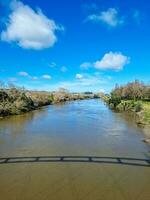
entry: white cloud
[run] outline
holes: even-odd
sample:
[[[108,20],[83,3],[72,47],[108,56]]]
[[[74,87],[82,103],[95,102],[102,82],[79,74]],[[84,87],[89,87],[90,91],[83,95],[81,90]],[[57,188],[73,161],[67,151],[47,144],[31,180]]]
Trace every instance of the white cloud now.
[[[6,30],[2,31],[1,35],[1,39],[4,41],[9,42],[15,42],[21,47],[27,49],[33,49],[38,50],[51,47],[55,44],[57,40],[56,31],[59,30],[63,30],[65,29],[61,26],[57,25],[54,20],[48,18],[43,14],[41,10],[35,11],[27,5],[24,5],[22,2],[18,1],[13,1],[13,3],[11,7],[12,11],[13,12],[9,15],[9,19],[7,24],[6,22]]]
[[[93,62],[86,62],[80,65],[83,69],[88,69],[89,65],[91,67],[97,68],[95,69],[108,70],[112,70],[117,71],[122,70],[124,66],[130,63],[130,57],[126,56],[119,52],[108,52],[110,53],[106,53],[101,60],[96,61],[92,63]],[[98,73],[97,71],[96,74]]]
[[[22,71],[17,73],[19,74],[17,75],[21,76],[26,77],[30,75],[26,72]]]
[[[99,85],[99,86],[105,82],[105,80],[101,77],[100,76],[86,75],[85,78],[79,79],[78,83],[77,81],[76,83],[81,86],[89,87],[97,85]]]
[[[108,52],[110,53],[106,53],[101,60],[97,61],[94,63],[94,67],[98,69],[109,70],[109,69],[112,70],[118,71],[122,69],[123,69],[124,66],[130,62],[130,58],[126,56],[121,53],[116,53],[118,52],[112,53],[114,52]]]
[[[24,71],[20,71],[22,72],[18,72],[18,75],[24,77],[25,77],[32,80],[33,81],[37,81],[39,78],[36,76],[32,76],[26,72]]]
[[[63,66],[62,66],[60,70],[62,71],[60,72],[64,72],[64,73],[68,71],[67,67]]]
[[[26,77],[34,81],[41,79],[39,78],[50,80],[51,78],[51,76],[47,74],[42,75],[41,77],[33,76],[29,75],[27,72],[23,71],[19,72],[18,73],[19,76]]]
[[[51,78],[51,76],[46,74],[42,76],[43,79],[47,79],[50,80]]]
[[[39,79],[37,76],[30,76],[31,80],[36,81]]]
[[[85,73],[83,78],[81,79],[77,79],[75,78],[71,80],[59,81],[57,83],[53,83],[49,84],[45,82],[41,82],[39,81],[33,82],[35,83],[30,82],[27,84],[26,85],[24,84],[25,87],[32,90],[35,89],[49,91],[55,91],[59,88],[65,88],[72,92],[77,92],[92,91],[98,92],[100,91],[104,91],[103,89],[109,82],[108,78],[105,76],[101,76],[100,74],[94,75],[96,74],[89,74]]]
[[[76,77],[78,79],[82,79],[83,77],[84,76],[80,74],[76,74],[75,78]]]
[[[88,16],[86,20],[87,21],[102,22],[106,24],[111,27],[115,27],[124,23],[123,17],[119,17],[118,12],[115,8],[109,8],[108,10],[104,11],[103,11],[99,14],[93,14]]]
[[[55,87],[56,88],[62,87],[67,89],[71,91],[84,91],[89,90],[89,89],[93,91],[94,90],[99,91],[102,86],[102,85],[107,84],[109,80],[107,78],[103,77],[102,77],[99,75],[94,75],[84,74],[83,78],[79,79],[75,79],[71,81],[66,81],[58,83]]]
[[[81,68],[83,69],[87,69],[91,67],[91,63],[89,62],[85,62],[81,64],[80,67]]]

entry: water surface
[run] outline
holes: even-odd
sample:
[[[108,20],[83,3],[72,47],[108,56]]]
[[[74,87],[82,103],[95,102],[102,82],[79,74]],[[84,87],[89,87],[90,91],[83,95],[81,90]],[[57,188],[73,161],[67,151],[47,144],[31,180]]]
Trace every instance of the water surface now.
[[[0,120],[0,157],[7,158],[18,157],[22,158],[26,156],[28,157],[57,156],[61,158],[63,155],[68,157],[69,162],[60,161],[60,162],[19,162],[0,164],[0,189],[1,199],[6,200],[29,200],[45,200],[49,199],[76,200],[76,199],[97,200],[113,199],[118,200],[124,199],[131,200],[150,200],[150,192],[149,188],[150,182],[150,168],[145,160],[149,159],[149,146],[142,142],[143,135],[141,129],[137,127],[131,116],[126,115],[119,113],[115,113],[109,109],[99,100],[89,100],[70,102],[65,104],[48,106],[36,111],[17,116],[8,117]],[[98,160],[104,162],[90,162],[89,157],[99,157]],[[118,158],[124,159],[128,158],[132,159],[119,163]],[[76,156],[72,160],[71,156]],[[80,162],[85,160],[89,162]]]

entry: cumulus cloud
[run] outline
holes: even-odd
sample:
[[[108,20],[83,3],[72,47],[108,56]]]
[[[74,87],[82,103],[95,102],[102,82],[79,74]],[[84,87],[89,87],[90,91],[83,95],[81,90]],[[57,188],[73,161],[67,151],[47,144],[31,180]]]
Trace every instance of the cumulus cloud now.
[[[50,80],[51,78],[51,76],[46,74],[42,76],[43,79],[47,79]]]
[[[46,17],[42,12],[41,10],[35,11],[27,5],[24,5],[22,2],[18,1],[13,1],[12,5],[11,6],[12,11],[6,24],[6,30],[3,30],[1,34],[1,38],[3,41],[10,42],[15,42],[21,47],[27,49],[33,49],[38,50],[46,48],[52,47],[57,41],[56,31],[63,30],[64,30],[63,26],[57,25],[55,21]]]
[[[19,74],[17,75],[21,76],[26,77],[30,75],[26,72],[22,71],[17,73]]]
[[[111,52],[107,53],[102,57],[103,58],[94,62],[86,62],[80,65],[80,68],[82,65],[82,68],[87,69],[86,66],[89,67],[87,66],[93,67],[97,69],[106,70],[112,70],[117,71],[122,70],[124,66],[130,63],[130,57],[126,56],[119,52]]]
[[[106,53],[101,60],[97,61],[94,63],[94,67],[98,69],[108,70],[111,69],[109,70],[114,70],[118,71],[122,69],[123,69],[124,66],[130,62],[130,58],[126,56],[121,53],[116,53],[118,52],[112,53],[114,52],[108,52],[110,53]]]
[[[86,21],[101,22],[105,23],[106,24],[111,27],[115,27],[124,23],[123,17],[119,17],[119,15],[117,9],[113,8],[109,8],[108,10],[100,12],[99,14],[93,14],[88,16],[86,20]]]
[[[76,74],[75,78],[76,77],[78,79],[82,79],[83,77],[83,75],[81,74]]]

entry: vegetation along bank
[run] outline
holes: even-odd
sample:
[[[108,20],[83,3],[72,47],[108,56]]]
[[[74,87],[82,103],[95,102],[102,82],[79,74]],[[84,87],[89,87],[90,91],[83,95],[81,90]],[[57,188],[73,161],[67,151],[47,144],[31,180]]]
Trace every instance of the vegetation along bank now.
[[[71,93],[65,89],[61,88],[56,92],[34,91],[28,91],[22,88],[18,88],[14,86],[11,86],[6,88],[2,87],[0,89],[0,117],[3,117],[9,115],[15,115],[20,114],[39,108],[39,107],[57,103],[59,103],[74,100],[80,100],[90,98],[97,98],[98,96],[97,94],[89,93],[91,92],[83,93]]]
[[[122,86],[116,85],[116,87],[112,90],[110,94],[108,95],[101,94],[101,98],[108,104],[110,108],[120,112],[131,112],[133,113],[137,124],[144,126],[146,131],[146,135],[148,136],[148,139],[145,140],[148,140],[150,143],[150,85],[147,85],[137,80],[136,81],[128,83],[128,84]]]

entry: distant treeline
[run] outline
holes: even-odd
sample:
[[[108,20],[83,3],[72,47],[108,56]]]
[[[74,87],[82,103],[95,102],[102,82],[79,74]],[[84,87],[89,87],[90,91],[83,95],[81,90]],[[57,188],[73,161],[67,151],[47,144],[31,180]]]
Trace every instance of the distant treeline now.
[[[94,98],[98,97],[98,95],[90,93],[71,93],[67,90],[63,88],[61,88],[56,92],[50,92],[40,91],[42,92],[36,91],[28,91],[23,88],[19,88],[14,86],[15,85],[12,85],[8,87],[0,87],[0,116],[14,115],[24,113],[35,109],[39,107],[56,103],[59,103],[67,101],[75,100],[79,100],[90,98]]]

